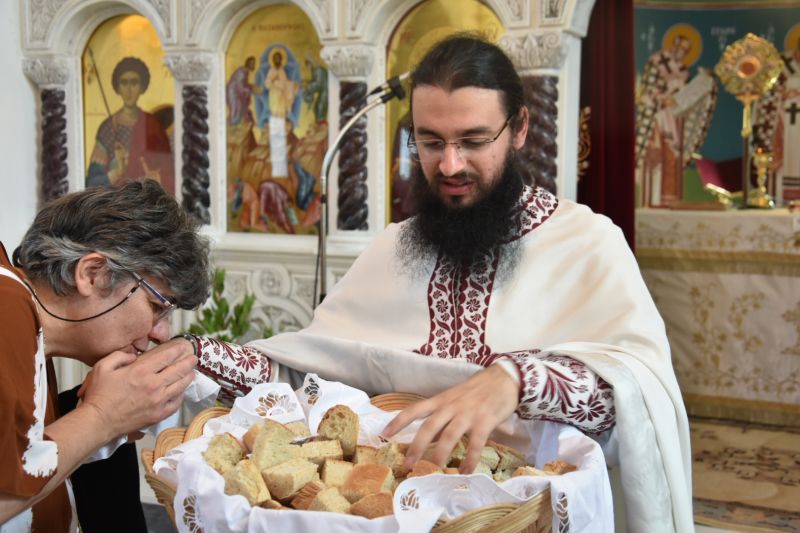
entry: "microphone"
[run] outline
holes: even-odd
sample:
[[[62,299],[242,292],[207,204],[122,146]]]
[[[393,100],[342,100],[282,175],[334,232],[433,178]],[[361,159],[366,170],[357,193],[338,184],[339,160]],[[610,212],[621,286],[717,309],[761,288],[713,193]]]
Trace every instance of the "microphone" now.
[[[405,92],[402,86],[402,82],[409,78],[412,72],[408,71],[396,76],[390,78],[384,83],[370,91],[364,98],[364,101],[370,97],[377,94],[381,94],[381,101],[386,102],[395,97],[402,100],[405,96]]]

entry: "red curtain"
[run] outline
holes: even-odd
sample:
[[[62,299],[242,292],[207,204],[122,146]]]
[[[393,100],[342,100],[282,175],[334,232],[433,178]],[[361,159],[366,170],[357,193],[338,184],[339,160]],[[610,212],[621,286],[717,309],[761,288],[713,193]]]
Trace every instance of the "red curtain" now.
[[[590,140],[590,152],[586,161],[588,165],[578,183],[578,201],[607,216],[622,229],[630,246],[634,248],[634,218],[635,196],[634,170],[635,116],[635,79],[633,17],[633,0],[596,1],[591,17],[587,36],[583,39],[581,65],[581,109],[590,108],[588,124]]]

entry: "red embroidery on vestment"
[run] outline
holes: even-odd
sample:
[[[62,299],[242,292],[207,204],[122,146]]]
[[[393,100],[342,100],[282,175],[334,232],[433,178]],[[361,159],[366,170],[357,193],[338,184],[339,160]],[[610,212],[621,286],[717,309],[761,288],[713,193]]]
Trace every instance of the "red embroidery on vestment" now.
[[[437,357],[465,359],[486,367],[499,357],[486,343],[486,326],[489,305],[499,262],[500,250],[496,249],[485,257],[477,259],[470,265],[456,265],[439,258],[431,276],[428,291],[428,304],[430,315],[430,328],[427,342],[417,350],[420,354]],[[558,204],[557,198],[542,188],[534,188],[525,186],[512,215],[517,222],[515,232],[500,244],[506,244],[522,237],[539,226],[550,217]]]

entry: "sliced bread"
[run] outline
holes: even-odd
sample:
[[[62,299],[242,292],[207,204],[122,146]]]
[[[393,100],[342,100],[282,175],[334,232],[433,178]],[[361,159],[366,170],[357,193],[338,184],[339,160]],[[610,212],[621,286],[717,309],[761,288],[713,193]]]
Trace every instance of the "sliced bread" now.
[[[371,519],[393,514],[393,498],[391,492],[383,491],[365,496],[359,500],[350,507],[350,514],[362,516]]]
[[[359,430],[359,416],[351,409],[345,405],[335,405],[324,414],[319,425],[317,432],[320,436],[333,440],[339,440],[345,457],[352,457],[355,451]]]
[[[377,455],[378,449],[374,447],[365,445],[357,445],[353,458],[353,462],[356,464],[373,464],[377,463]]]
[[[343,459],[343,451],[339,440],[316,440],[311,442],[303,443],[300,447],[302,457],[320,466],[324,463],[326,459]]]
[[[241,495],[245,497],[252,507],[272,498],[258,469],[252,461],[246,459],[241,461],[236,465],[228,470],[223,476],[225,480],[225,494],[232,495]]]
[[[408,448],[407,444],[392,442],[378,449],[376,457],[377,463],[384,464],[390,467],[395,477],[403,477],[407,475],[410,469],[404,465],[405,459],[405,453]]]
[[[291,502],[292,507],[299,510],[307,510],[313,500],[320,491],[326,488],[325,484],[319,481],[311,481],[302,487],[294,497]]]
[[[298,458],[282,463],[262,471],[262,475],[265,481],[270,493],[274,499],[283,500],[293,497],[302,487],[311,481],[318,479],[317,465],[304,459]]]
[[[346,461],[335,459],[326,459],[323,465],[321,477],[326,486],[339,486],[343,485],[355,464]]]
[[[314,499],[310,503],[308,510],[313,511],[322,511],[342,513],[348,513],[350,507],[350,503],[340,492],[338,488],[334,487],[329,487],[318,492]]]
[[[207,449],[202,455],[204,460],[219,473],[223,474],[236,465],[244,456],[244,449],[237,439],[228,433],[216,435],[210,441]]]
[[[341,492],[350,502],[354,503],[367,495],[383,491],[392,491],[394,483],[394,477],[391,469],[387,465],[379,464],[360,464],[354,466],[345,482],[341,488]]]

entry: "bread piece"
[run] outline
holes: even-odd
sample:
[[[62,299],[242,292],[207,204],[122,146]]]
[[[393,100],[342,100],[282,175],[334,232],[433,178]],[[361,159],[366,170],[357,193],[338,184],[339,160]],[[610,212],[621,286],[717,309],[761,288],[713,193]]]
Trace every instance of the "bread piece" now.
[[[466,455],[466,449],[468,442],[466,437],[462,437],[456,444],[445,461],[443,465],[454,467],[458,467]],[[433,442],[423,454],[422,459],[435,463],[433,456],[435,448],[438,444],[438,442]]]
[[[501,483],[508,480],[512,478],[512,472],[508,470],[498,470],[493,473],[492,477],[497,483]]]
[[[374,447],[370,446],[362,445],[357,445],[353,458],[353,463],[358,464],[373,464],[377,463],[377,455],[378,449]]]
[[[293,444],[275,444],[259,438],[257,439],[255,449],[251,455],[251,459],[255,462],[256,466],[262,471],[290,460],[302,457],[301,447]]]
[[[497,469],[500,459],[498,452],[493,448],[489,446],[485,446],[481,452],[480,456],[479,461],[487,466],[491,470]]]
[[[393,489],[394,477],[391,470],[387,465],[379,464],[360,464],[354,466],[344,484],[341,488],[341,493],[352,503],[356,502],[366,495],[384,491],[390,491]]]
[[[547,462],[543,466],[543,470],[549,474],[559,475],[575,471],[577,470],[577,466],[560,460],[555,460]]]
[[[230,495],[241,495],[245,497],[252,507],[272,498],[258,469],[252,461],[244,459],[230,469],[224,474],[225,484],[224,493]]]
[[[262,423],[253,424],[243,438],[244,443],[248,450],[252,452],[258,444],[289,444],[296,437],[285,425],[270,419],[265,419]]]
[[[551,475],[546,472],[533,467],[528,465],[516,468],[511,475],[511,477],[515,477],[527,475],[530,476],[544,476]]]
[[[266,509],[279,510],[291,510],[291,508],[285,506],[278,502],[274,500],[267,500],[262,502],[259,506]]]
[[[294,497],[291,502],[292,507],[299,510],[307,510],[313,500],[320,491],[326,488],[325,484],[319,481],[311,481],[302,487]]]
[[[345,457],[352,457],[355,451],[359,430],[359,417],[354,411],[345,405],[336,405],[324,413],[317,431],[319,435],[332,440],[339,440]]]
[[[327,486],[339,486],[343,485],[354,465],[354,464],[346,461],[334,459],[326,459],[322,468],[322,481]]]
[[[317,465],[304,459],[299,458],[287,461],[262,471],[262,475],[271,494],[273,499],[284,500],[293,496],[305,485],[309,482],[318,478]]]
[[[238,440],[229,433],[214,435],[209,443],[208,447],[202,455],[204,460],[219,473],[223,474],[236,465],[244,456],[244,450]]]
[[[292,422],[285,425],[296,437],[307,437],[311,435],[310,431],[306,423],[302,421],[295,421],[297,422]]]
[[[443,470],[437,465],[424,459],[420,459],[422,460],[417,461],[412,469],[409,473],[407,477],[414,477],[427,475],[437,473],[443,473]]]
[[[390,466],[395,477],[404,477],[409,473],[410,469],[404,466],[405,458],[405,453],[408,448],[407,444],[392,442],[378,449],[376,457],[377,463]]]
[[[322,511],[342,513],[348,514],[350,503],[347,499],[343,497],[338,488],[334,487],[329,487],[319,492],[309,505],[308,510],[313,511]]]
[[[512,470],[512,471],[518,467],[527,465],[523,455],[509,447],[491,440],[487,441],[487,445],[495,449],[498,454],[500,459],[496,468],[500,470]]]
[[[475,474],[485,474],[492,478],[493,474],[493,473],[491,469],[484,463],[479,462],[472,473]]]
[[[324,463],[326,459],[343,459],[343,451],[339,440],[321,440],[319,441],[313,441],[305,443],[300,446],[302,457],[320,466]]]
[[[460,472],[458,468],[452,467],[446,467],[442,470],[444,474],[452,475],[456,475],[460,474]]]
[[[367,495],[359,500],[350,507],[350,514],[357,515],[372,519],[393,514],[393,498],[391,492],[383,491],[378,493]]]

